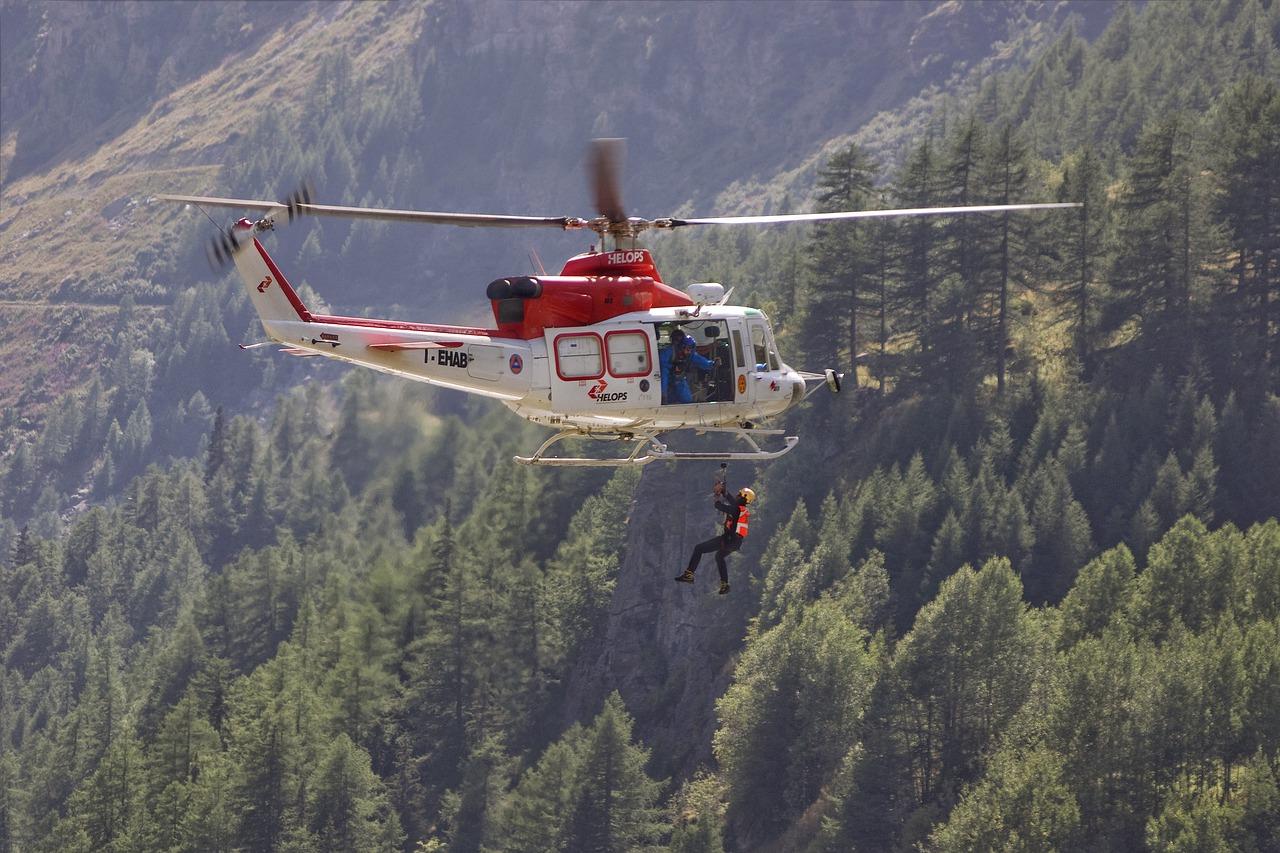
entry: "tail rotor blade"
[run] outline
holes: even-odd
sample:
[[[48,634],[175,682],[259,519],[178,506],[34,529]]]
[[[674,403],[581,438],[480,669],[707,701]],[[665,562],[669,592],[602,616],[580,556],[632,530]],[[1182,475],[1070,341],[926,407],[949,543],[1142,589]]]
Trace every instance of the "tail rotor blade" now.
[[[589,178],[597,212],[611,222],[625,222],[626,215],[621,198],[619,176],[621,164],[625,150],[625,140],[616,138],[593,140],[588,161]]]
[[[233,226],[221,231],[206,244],[206,254],[210,267],[216,272],[225,268],[231,262],[235,252],[240,246],[242,242]]]

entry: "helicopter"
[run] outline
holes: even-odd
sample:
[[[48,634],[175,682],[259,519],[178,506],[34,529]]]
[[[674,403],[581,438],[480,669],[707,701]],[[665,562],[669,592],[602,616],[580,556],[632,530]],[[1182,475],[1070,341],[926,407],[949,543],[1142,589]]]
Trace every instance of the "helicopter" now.
[[[678,289],[663,281],[649,251],[636,243],[645,231],[709,225],[755,225],[863,218],[961,214],[1079,207],[1074,203],[1037,203],[698,218],[646,218],[626,216],[618,179],[622,140],[594,140],[588,154],[588,174],[598,215],[592,218],[518,216],[349,207],[313,203],[311,189],[304,184],[280,202],[166,194],[159,201],[260,212],[258,219],[241,218],[212,239],[207,251],[214,267],[234,264],[269,339],[242,348],[276,346],[292,356],[333,358],[421,382],[497,399],[522,418],[556,430],[532,455],[513,457],[522,464],[570,466],[640,466],[659,460],[768,461],[791,451],[800,439],[762,426],[824,387],[838,393],[842,375],[830,368],[814,373],[792,369],[779,355],[768,316],[757,308],[727,304],[732,292],[716,282],[697,282]],[[493,280],[485,290],[493,312],[493,327],[480,328],[321,314],[307,308],[257,237],[288,221],[306,215],[479,227],[591,230],[599,237],[590,250],[567,259],[558,275],[514,275]],[[574,436],[633,443],[626,456],[551,456],[555,444]],[[672,450],[663,439],[666,433],[690,429],[743,442],[745,449],[704,451]],[[684,370],[688,390],[673,394],[670,365],[673,347],[692,345],[704,370]],[[780,435],[782,446],[767,450],[760,444]]]

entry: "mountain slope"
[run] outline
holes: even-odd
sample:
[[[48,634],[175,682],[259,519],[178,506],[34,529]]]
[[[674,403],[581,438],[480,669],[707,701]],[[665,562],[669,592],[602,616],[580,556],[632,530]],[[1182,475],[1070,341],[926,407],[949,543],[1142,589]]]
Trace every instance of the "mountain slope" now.
[[[325,200],[448,209],[580,215],[587,212],[580,160],[586,138],[603,135],[629,136],[628,203],[634,212],[660,215],[721,200],[745,210],[769,206],[747,182],[802,165],[831,137],[854,130],[867,118],[992,57],[1030,35],[1052,31],[1074,9],[1099,19],[1110,7],[1095,3],[631,4],[525,3],[433,4],[230,4],[197,8],[149,4],[36,6],[5,0],[4,128],[0,129],[0,299],[38,303],[58,342],[88,348],[92,361],[110,357],[94,330],[62,303],[112,303],[128,293],[138,302],[166,304],[179,289],[207,281],[198,245],[212,230],[206,219],[151,202],[162,190],[271,197],[309,175]],[[550,233],[520,240],[443,228],[416,232],[332,222],[303,224],[281,235],[278,254],[297,280],[326,274],[323,295],[341,306],[395,311],[398,304],[444,319],[480,317],[474,287],[505,270],[523,269],[534,246],[548,263],[583,249],[582,237]],[[36,366],[32,359],[11,363],[20,381]]]

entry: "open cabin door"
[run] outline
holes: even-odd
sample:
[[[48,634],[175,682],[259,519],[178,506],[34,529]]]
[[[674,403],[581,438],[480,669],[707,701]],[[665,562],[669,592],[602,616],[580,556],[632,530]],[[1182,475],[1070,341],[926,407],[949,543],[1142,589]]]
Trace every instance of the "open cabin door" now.
[[[642,409],[660,405],[661,387],[653,325],[636,323],[605,327],[600,326],[548,329],[545,336],[551,363],[551,400],[556,410],[574,413],[607,413],[623,416],[628,409]]]

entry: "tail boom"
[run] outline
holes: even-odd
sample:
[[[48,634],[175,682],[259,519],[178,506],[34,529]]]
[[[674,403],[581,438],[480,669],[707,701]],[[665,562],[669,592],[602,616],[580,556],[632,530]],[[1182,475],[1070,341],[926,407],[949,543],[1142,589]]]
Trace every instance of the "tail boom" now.
[[[275,322],[269,331],[272,337],[286,346],[434,385],[474,393],[509,402],[522,401],[530,394],[535,357],[545,359],[545,352],[535,353],[530,341],[499,337],[478,329],[313,315],[310,320],[295,319]]]
[[[521,401],[530,394],[535,357],[545,360],[545,350],[535,355],[532,342],[484,329],[388,320],[315,314],[310,312],[256,237],[237,245],[232,254],[238,272],[269,337],[285,346],[291,354],[325,356],[427,383],[492,397],[508,402]],[[236,224],[237,234],[252,234],[257,227],[246,219]]]

